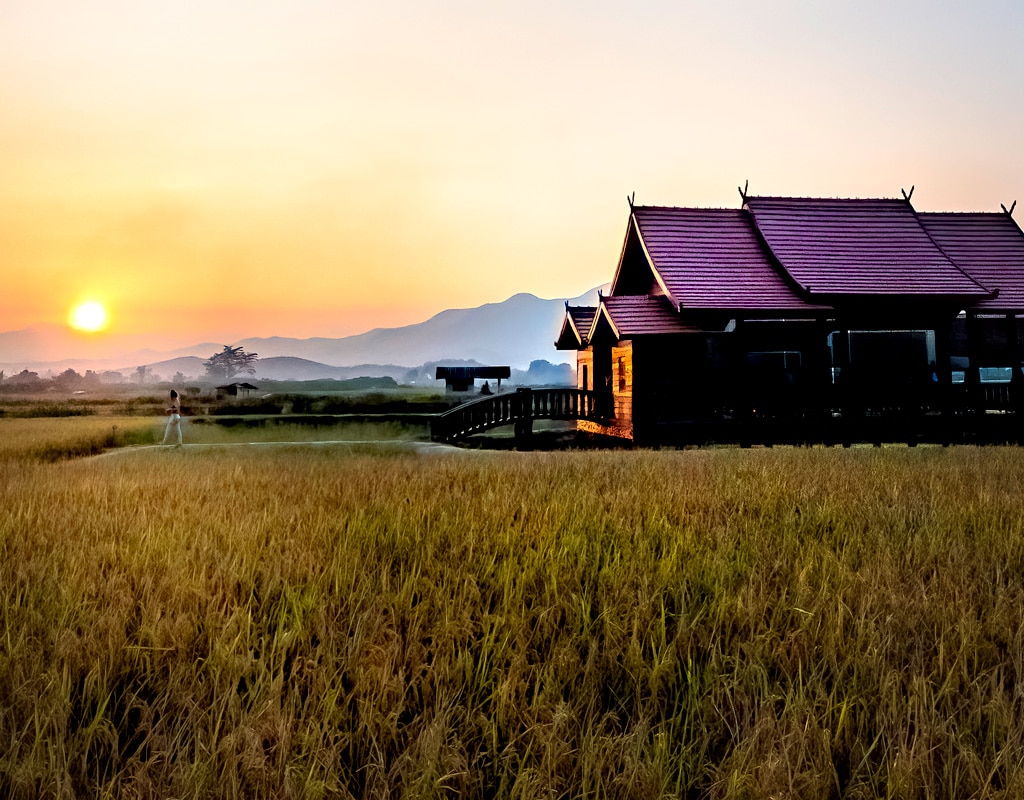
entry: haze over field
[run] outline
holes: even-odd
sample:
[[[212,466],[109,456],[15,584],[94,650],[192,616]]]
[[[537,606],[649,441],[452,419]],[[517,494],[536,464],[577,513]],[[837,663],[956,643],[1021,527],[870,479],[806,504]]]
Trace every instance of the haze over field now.
[[[210,2],[11,0],[0,5],[0,332],[67,323],[69,312],[97,338],[120,336],[154,350],[255,337],[334,338],[420,322],[447,308],[471,308],[526,292],[549,298],[572,297],[609,279],[621,246],[630,191],[644,204],[738,206],[735,186],[749,177],[754,194],[894,196],[914,183],[921,210],[993,210],[1018,198],[1024,177],[1020,153],[1023,7],[1007,0],[960,4],[868,2],[855,4],[610,2],[420,3],[392,0],[369,4],[217,0]]]
[[[415,367],[428,362],[467,360],[526,369],[533,360],[572,361],[552,348],[564,317],[564,301],[542,299],[522,292],[501,303],[486,304],[472,309],[448,309],[422,322],[396,328],[380,328],[349,337],[300,339],[281,337],[241,339],[240,346],[260,356],[257,375],[269,375],[273,359],[293,359],[287,368],[279,361],[274,364],[273,377],[288,373],[293,378],[324,378],[379,374],[402,374],[403,370],[366,370],[352,374],[350,368],[362,365]],[[152,365],[156,374],[168,376],[180,371],[187,376],[204,375],[202,361],[221,349],[221,345],[206,342],[168,350],[132,350],[133,337],[111,335],[97,339],[57,326],[37,326],[17,332],[0,333],[0,369],[10,374],[26,369],[57,374],[65,369],[130,372],[140,365]],[[598,288],[570,300],[575,305],[597,303]],[[305,364],[294,363],[294,359],[306,360]]]

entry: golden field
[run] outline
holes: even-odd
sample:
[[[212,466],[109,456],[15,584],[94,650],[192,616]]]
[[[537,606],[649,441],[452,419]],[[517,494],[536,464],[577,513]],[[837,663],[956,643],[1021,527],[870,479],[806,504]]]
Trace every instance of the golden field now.
[[[413,797],[861,798],[1018,797],[1024,794],[1024,451],[1012,448],[890,448],[504,453],[338,446],[128,448],[94,458],[48,457],[54,441],[103,436],[111,418],[0,421],[0,793],[13,797]]]

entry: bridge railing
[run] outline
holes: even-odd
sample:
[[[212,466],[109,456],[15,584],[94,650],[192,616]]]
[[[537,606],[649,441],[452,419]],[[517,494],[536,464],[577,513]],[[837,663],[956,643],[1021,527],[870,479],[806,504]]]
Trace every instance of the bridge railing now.
[[[512,424],[517,425],[517,432],[523,430],[528,431],[530,422],[535,419],[584,419],[598,421],[604,421],[603,409],[608,407],[608,403],[601,403],[598,394],[592,391],[572,388],[527,389],[484,397],[460,405],[434,418],[431,428],[432,438],[436,441],[453,441],[491,428]]]

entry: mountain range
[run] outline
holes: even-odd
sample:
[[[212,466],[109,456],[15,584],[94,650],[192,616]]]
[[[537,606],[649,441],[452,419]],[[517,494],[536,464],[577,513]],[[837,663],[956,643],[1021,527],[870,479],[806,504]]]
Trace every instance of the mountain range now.
[[[296,380],[364,375],[383,375],[437,361],[468,361],[526,369],[533,360],[566,361],[552,346],[564,318],[564,301],[543,299],[521,292],[502,302],[485,304],[474,308],[445,310],[422,322],[402,327],[374,329],[364,333],[340,338],[247,338],[230,344],[258,354],[257,376]],[[153,374],[168,377],[178,372],[190,377],[203,375],[202,361],[219,351],[224,345],[206,342],[183,348],[132,350],[130,338],[108,335],[101,340],[86,338],[60,326],[37,326],[0,334],[0,368],[10,375],[23,369],[56,374],[67,369],[119,372],[127,376],[141,366],[149,367]],[[598,288],[567,301],[575,305],[596,305]]]

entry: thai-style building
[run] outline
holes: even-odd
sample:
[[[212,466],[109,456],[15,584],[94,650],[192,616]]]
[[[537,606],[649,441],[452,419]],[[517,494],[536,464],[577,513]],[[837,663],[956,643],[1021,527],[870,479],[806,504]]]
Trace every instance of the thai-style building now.
[[[974,437],[1018,440],[1016,403],[1024,401],[1021,316],[1024,312],[1024,235],[1009,211],[965,213],[920,213],[905,199],[829,199],[744,196],[741,209],[703,209],[631,205],[623,246],[610,288],[595,307],[568,307],[556,348],[576,351],[578,388],[595,392],[602,420],[580,420],[580,429],[649,443],[930,440],[970,440]]]

